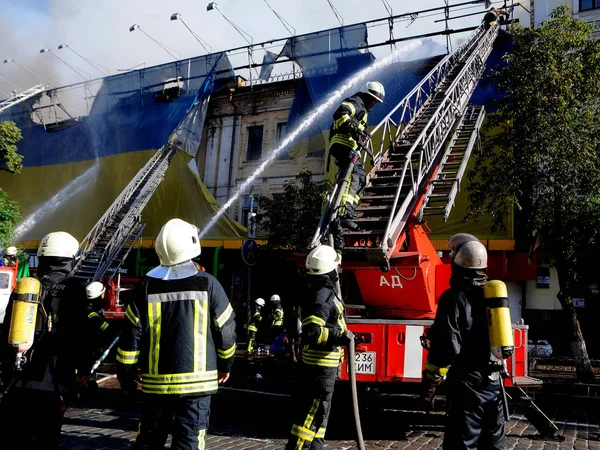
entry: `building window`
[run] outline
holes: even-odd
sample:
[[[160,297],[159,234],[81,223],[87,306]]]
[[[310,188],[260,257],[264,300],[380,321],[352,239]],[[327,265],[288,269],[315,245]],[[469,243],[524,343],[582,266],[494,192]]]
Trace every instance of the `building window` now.
[[[247,138],[248,140],[246,161],[257,161],[261,159],[262,150],[263,134],[263,126],[261,125],[259,126],[251,126],[247,127]]]
[[[287,130],[287,122],[281,122],[277,124],[277,145],[278,145],[285,139]]]
[[[243,226],[247,226],[248,213],[251,211],[256,213],[258,209],[258,196],[244,196],[243,199],[242,205],[241,220],[239,221]],[[250,201],[252,197],[252,202]]]
[[[580,0],[580,11],[584,11],[593,9],[598,8],[600,8],[600,0]]]

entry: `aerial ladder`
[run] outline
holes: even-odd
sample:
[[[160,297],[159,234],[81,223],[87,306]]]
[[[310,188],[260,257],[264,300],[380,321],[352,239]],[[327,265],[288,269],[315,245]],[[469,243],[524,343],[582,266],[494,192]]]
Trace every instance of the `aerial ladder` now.
[[[419,338],[434,320],[439,295],[449,286],[450,264],[444,264],[429,239],[425,218],[431,215],[441,215],[446,222],[453,206],[472,151],[479,145],[480,129],[485,117],[485,107],[470,105],[469,101],[485,69],[485,65],[499,31],[499,24],[483,22],[458,48],[441,60],[417,86],[372,130],[368,145],[361,154],[364,164],[369,156],[372,166],[353,221],[360,226],[357,231],[345,230],[342,265],[342,283],[346,283],[346,299],[347,323],[360,343],[356,348],[356,355],[351,350],[349,364],[342,366],[341,379],[368,384],[379,384],[387,382],[419,383],[425,362]],[[514,388],[513,401],[521,406],[525,414],[544,436],[551,437],[557,429],[521,387],[540,387],[541,381],[528,376],[527,357],[527,325],[513,324],[516,346],[514,354],[508,361],[509,376],[504,385]],[[346,189],[354,164],[360,159],[357,155],[345,174],[338,175],[310,247],[325,243],[333,246],[336,218],[342,194]]]
[[[98,281],[106,277],[106,282],[110,282],[119,270],[133,246],[136,240],[140,237],[145,226],[141,219],[142,211],[162,181],[176,150],[170,143],[159,149],[130,182],[125,188],[83,240],[79,250],[77,262],[71,274],[74,277],[83,279],[89,282]]]
[[[11,107],[24,101],[41,93],[47,89],[47,88],[40,84],[32,87],[22,92],[0,102],[0,113]]]

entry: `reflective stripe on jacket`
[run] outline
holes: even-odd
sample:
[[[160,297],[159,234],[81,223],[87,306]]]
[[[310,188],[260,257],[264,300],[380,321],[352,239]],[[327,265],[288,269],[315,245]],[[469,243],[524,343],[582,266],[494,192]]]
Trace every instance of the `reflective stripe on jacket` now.
[[[330,129],[329,148],[335,144],[341,144],[355,151],[358,147],[358,141],[360,137],[360,133],[365,131],[367,127],[367,122],[368,114],[363,101],[360,96],[356,95],[344,100],[340,105],[333,115],[334,121]]]
[[[202,393],[207,394],[214,393],[218,387],[218,372],[229,372],[233,363],[235,351],[235,314],[221,285],[213,276],[203,271],[193,276],[177,280],[163,280],[146,277],[140,293],[127,308],[125,322],[117,352],[117,368],[120,381],[124,377],[133,378],[137,365],[141,367],[143,392],[151,394],[172,394],[181,395]]]

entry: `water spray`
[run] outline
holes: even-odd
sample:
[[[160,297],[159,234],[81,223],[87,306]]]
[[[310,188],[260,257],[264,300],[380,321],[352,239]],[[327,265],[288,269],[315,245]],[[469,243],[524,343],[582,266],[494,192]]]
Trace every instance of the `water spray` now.
[[[240,186],[233,195],[217,212],[199,234],[201,239],[225,212],[266,168],[290,144],[305,130],[333,106],[346,96],[351,90],[355,91],[360,84],[365,82],[365,79],[377,71],[391,64],[399,61],[400,54],[413,50],[423,45],[423,41],[414,41],[402,48],[394,51],[393,53],[363,69],[353,76],[337,90],[324,102],[315,109],[312,114],[296,127],[282,142],[280,146],[276,148]]]

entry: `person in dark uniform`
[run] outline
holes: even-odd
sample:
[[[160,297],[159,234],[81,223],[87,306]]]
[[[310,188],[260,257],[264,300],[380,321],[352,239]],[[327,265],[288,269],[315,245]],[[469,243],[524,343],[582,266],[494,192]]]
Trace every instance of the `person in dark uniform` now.
[[[64,413],[67,408],[68,394],[76,388],[76,375],[90,370],[93,363],[92,354],[84,339],[86,317],[84,284],[70,276],[79,247],[78,241],[68,233],[60,231],[50,233],[43,238],[38,249],[39,264],[35,276],[41,283],[41,302],[38,309],[33,347],[27,352],[21,368],[17,368],[15,349],[7,346],[9,327],[5,327],[2,338],[3,348],[3,384],[8,388],[0,404],[0,423],[15,436],[11,449],[58,449]],[[15,294],[13,293],[7,311],[7,324],[9,324]]]
[[[311,251],[306,259],[307,292],[301,302],[302,340],[300,361],[296,365],[292,398],[292,426],[285,450],[300,450],[304,449],[319,450],[324,448],[324,440],[338,368],[343,357],[343,351],[341,347],[349,344],[351,340],[351,332],[346,328],[344,306],[336,294],[337,269],[339,264],[339,258],[334,249],[326,245],[320,245]]]
[[[443,448],[449,450],[485,449],[504,450],[507,446],[500,373],[502,366],[497,364],[491,356],[489,335],[483,287],[487,280],[487,252],[482,243],[474,236],[461,233],[451,238],[452,273],[449,287],[440,297],[434,322],[425,339],[428,354],[423,375],[423,388],[422,397],[432,408],[437,387],[447,378],[448,390],[451,394],[443,443]]]
[[[161,264],[147,273],[138,294],[128,306],[117,352],[117,375],[122,388],[125,392],[136,392],[138,384],[138,366],[141,371],[143,399],[139,430],[134,449],[163,449],[169,433],[172,437],[171,450],[204,449],[212,393],[216,393],[219,385],[227,381],[234,361],[236,336],[235,315],[223,287],[211,274],[198,270],[192,259],[201,253],[198,228],[180,219],[172,219],[163,226],[157,238],[155,249]]]
[[[369,136],[367,130],[368,113],[375,104],[383,102],[385,97],[385,91],[383,85],[376,81],[366,82],[361,90],[352,96],[344,99],[333,115],[333,123],[330,129],[329,142],[329,156],[333,157],[339,168],[338,178],[344,177],[353,158],[359,152],[359,145],[366,145]],[[355,209],[358,204],[360,194],[366,183],[366,174],[364,168],[360,162],[356,162],[350,175],[350,179],[345,190],[342,194],[338,216],[339,220],[338,224],[344,229],[356,230],[359,226],[351,220],[356,217]]]
[[[261,311],[265,305],[265,301],[261,298],[257,298],[255,301],[255,310],[252,315],[248,324],[247,323],[248,337],[247,354],[251,355],[255,353],[255,349],[254,346],[256,342],[256,335],[258,331],[259,325],[262,320],[262,316]]]

